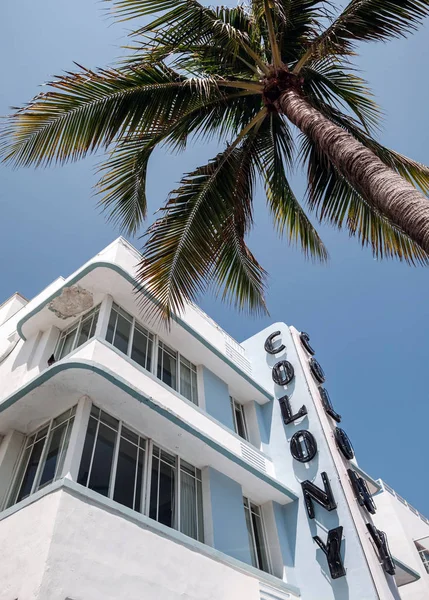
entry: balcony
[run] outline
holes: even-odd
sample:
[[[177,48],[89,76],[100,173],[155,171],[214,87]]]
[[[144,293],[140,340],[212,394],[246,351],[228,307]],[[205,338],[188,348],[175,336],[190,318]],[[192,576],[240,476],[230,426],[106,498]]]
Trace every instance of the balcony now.
[[[17,326],[18,333],[23,340],[29,339],[53,326],[63,329],[76,318],[76,314],[71,316],[64,310],[63,315],[58,309],[61,299],[75,289],[76,293],[85,292],[95,306],[108,294],[112,295],[117,303],[131,314],[138,315],[143,325],[155,333],[168,338],[169,343],[180,352],[184,353],[188,359],[196,364],[203,364],[229,385],[231,394],[239,396],[244,402],[253,400],[261,404],[269,402],[272,398],[272,394],[251,377],[251,362],[246,358],[244,349],[199,309],[190,304],[181,316],[174,316],[168,333],[162,324],[146,315],[141,316],[135,294],[136,282],[134,278],[137,256],[136,251],[120,238],[66,280],[59,280],[37,299],[24,309]]]
[[[130,600],[169,598],[170,600],[212,598],[227,600],[298,600],[300,594],[297,588],[166,527],[64,478],[26,499],[24,508],[13,507],[0,515],[0,537],[9,541],[0,548],[0,599],[29,597],[37,589],[37,598],[60,598],[90,600],[116,600],[121,597]]]
[[[74,405],[81,396],[86,395],[108,412],[124,421],[143,434],[156,440],[160,444],[200,468],[211,466],[236,481],[242,486],[244,494],[261,504],[270,501],[286,504],[296,499],[295,494],[276,479],[272,462],[263,454],[246,444],[191,403],[185,400],[149,373],[102,340],[92,339],[73,353],[46,370],[4,401],[0,408],[2,413],[0,433],[6,434],[12,428],[28,434],[53,416]]]

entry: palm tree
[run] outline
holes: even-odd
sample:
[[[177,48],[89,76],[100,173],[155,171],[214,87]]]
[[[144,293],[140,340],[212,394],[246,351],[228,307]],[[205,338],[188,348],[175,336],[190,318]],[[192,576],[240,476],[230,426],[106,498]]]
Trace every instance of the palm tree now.
[[[256,181],[260,178],[264,183],[268,206],[278,231],[300,245],[305,254],[323,262],[328,257],[325,247],[292,190],[287,177],[296,161],[305,164],[308,176],[307,206],[323,221],[346,228],[378,257],[395,257],[413,264],[429,263],[429,181],[429,168],[382,146],[374,138],[381,113],[364,82],[351,63],[360,42],[384,41],[413,32],[429,12],[429,0],[354,0],[337,16],[332,15],[328,0],[252,0],[250,5],[210,8],[194,0],[117,0],[113,5],[119,20],[153,17],[151,21],[132,32],[132,53],[115,68],[93,71],[84,68],[51,81],[50,89],[10,116],[2,133],[2,154],[5,161],[15,165],[46,165],[76,160],[102,148],[108,151],[98,186],[102,204],[126,233],[135,234],[146,214],[145,180],[149,157],[159,144],[172,151],[184,150],[189,139],[217,139],[225,148],[215,158],[185,175],[162,209],[162,215],[147,231],[138,277],[157,299],[166,319],[212,284],[239,307],[255,311],[265,310],[264,291],[266,274],[244,241],[253,223],[253,200]]]

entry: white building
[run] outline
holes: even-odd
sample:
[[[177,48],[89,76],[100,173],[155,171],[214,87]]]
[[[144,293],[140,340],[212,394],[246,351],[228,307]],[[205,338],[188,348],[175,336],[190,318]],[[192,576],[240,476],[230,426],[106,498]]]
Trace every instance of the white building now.
[[[280,600],[291,599],[316,600],[429,599],[427,564],[429,541],[429,522],[382,483],[374,481],[359,468],[344,430],[323,386],[324,374],[313,355],[308,336],[278,322],[239,345],[195,305],[173,320],[170,330],[141,314],[134,288],[138,252],[121,237],[66,279],[60,278],[29,302],[17,293],[0,307],[0,540],[0,600]],[[382,530],[389,535],[391,555]]]

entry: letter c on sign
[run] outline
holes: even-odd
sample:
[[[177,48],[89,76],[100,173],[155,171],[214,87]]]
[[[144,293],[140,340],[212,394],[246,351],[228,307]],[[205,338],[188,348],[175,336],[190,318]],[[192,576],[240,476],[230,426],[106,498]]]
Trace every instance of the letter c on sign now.
[[[279,331],[275,331],[275,332],[268,336],[265,342],[264,347],[265,351],[270,354],[274,355],[281,352],[285,349],[285,345],[283,344],[277,347],[274,347],[274,338],[280,335],[282,333]]]

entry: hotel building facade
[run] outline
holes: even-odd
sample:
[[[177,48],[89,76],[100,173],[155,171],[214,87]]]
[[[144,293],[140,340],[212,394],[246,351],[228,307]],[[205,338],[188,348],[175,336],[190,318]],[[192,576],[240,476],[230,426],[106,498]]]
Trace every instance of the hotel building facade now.
[[[381,480],[376,481],[360,469],[344,424],[327,392],[329,383],[315,355],[309,335],[278,322],[239,344],[197,307],[190,304],[182,315],[174,317],[169,329],[140,311],[134,280],[139,253],[121,237],[67,278],[59,278],[29,302],[17,293],[0,307],[0,600],[359,600],[388,599],[423,600],[429,598],[429,521]]]

